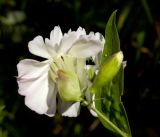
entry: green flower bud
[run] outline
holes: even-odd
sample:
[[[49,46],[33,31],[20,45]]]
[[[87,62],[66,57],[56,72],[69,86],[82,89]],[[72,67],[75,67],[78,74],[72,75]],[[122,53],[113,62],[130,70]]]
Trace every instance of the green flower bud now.
[[[65,101],[80,101],[82,96],[82,91],[81,93],[80,88],[79,81],[77,75],[73,72],[70,71],[58,70],[57,74],[58,74],[57,82],[59,94],[62,100]]]
[[[92,86],[90,90],[91,93],[95,93],[97,88],[103,87],[103,86],[114,78],[114,77],[118,72],[121,66],[123,59],[123,54],[120,50],[120,52],[114,54],[107,59],[101,67],[97,76],[96,76]]]

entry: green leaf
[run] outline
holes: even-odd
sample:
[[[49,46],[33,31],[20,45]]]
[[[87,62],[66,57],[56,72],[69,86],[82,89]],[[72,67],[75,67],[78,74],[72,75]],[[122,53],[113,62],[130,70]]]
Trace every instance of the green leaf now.
[[[120,42],[117,29],[116,26],[116,11],[114,11],[110,17],[107,23],[105,33],[105,44],[104,49],[102,54],[101,63],[102,65],[105,62],[106,58],[107,57],[108,57],[119,51],[120,51]]]
[[[119,134],[119,132],[112,127],[100,116],[99,117],[100,120],[105,127],[111,131],[118,135],[127,137],[131,137],[131,134],[129,125],[125,109],[124,110],[123,104],[121,101],[121,97],[123,93],[124,88],[123,90],[124,79],[123,81],[124,73],[124,69],[122,65],[119,71],[113,79],[107,82],[106,83],[104,86],[100,87],[97,88],[95,94],[97,100],[95,101],[96,107],[100,112],[104,115],[117,127],[124,133],[125,133],[125,135]],[[116,26],[116,11],[114,11],[110,17],[106,26],[105,36],[105,40],[106,40],[104,49],[101,60],[101,68],[99,69],[103,68],[103,64],[107,59],[108,58],[117,52],[121,51],[120,50],[120,42],[117,29]]]

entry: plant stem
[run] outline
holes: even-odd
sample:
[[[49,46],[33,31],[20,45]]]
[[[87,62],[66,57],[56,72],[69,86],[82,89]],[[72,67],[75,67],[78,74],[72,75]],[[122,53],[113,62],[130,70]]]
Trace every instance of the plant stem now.
[[[115,125],[115,124],[110,121],[105,115],[98,110],[91,104],[87,101],[86,100],[82,100],[82,103],[90,109],[91,109],[95,112],[96,112],[99,117],[100,117],[109,125],[116,131],[116,133],[120,134],[122,137],[128,137],[130,136],[121,130],[116,126]]]

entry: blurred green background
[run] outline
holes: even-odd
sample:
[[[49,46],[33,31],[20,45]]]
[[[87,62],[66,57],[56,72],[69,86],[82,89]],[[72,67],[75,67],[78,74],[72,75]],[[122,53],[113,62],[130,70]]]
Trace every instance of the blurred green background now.
[[[49,33],[53,29],[55,25],[59,25],[63,32],[67,32],[71,27],[74,31],[80,26],[86,29],[87,32],[94,31],[94,32],[98,31],[104,35],[105,26],[110,15],[115,9],[118,9],[117,18],[117,24],[120,36],[121,44],[121,48],[124,53],[127,64],[125,71],[125,93],[122,98],[127,112],[133,136],[134,137],[160,137],[160,87],[160,72],[160,0],[77,0],[0,0],[0,137],[93,137],[99,136],[104,137],[113,137],[113,135],[104,128],[97,119],[92,116],[87,109],[82,107],[80,116],[77,118],[69,118],[58,115],[52,118],[37,114],[27,108],[24,104],[24,98],[17,93],[17,89],[18,89],[15,76],[17,76],[16,64],[23,58],[36,58],[28,52],[28,42],[38,35],[42,35],[44,37],[49,37]]]

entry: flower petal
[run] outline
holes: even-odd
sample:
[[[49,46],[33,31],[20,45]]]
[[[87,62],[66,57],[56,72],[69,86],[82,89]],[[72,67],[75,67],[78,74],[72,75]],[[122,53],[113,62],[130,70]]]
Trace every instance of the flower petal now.
[[[67,35],[66,33],[62,39],[58,52],[60,54],[64,54],[71,48],[73,43],[78,39],[77,34],[74,32],[69,32]]]
[[[49,78],[49,90],[47,98],[47,102],[48,108],[47,112],[45,114],[51,117],[55,115],[56,111],[56,104],[57,90],[55,86],[55,84],[51,78]]]
[[[86,35],[85,29],[81,27],[79,27],[76,32],[78,36],[79,37],[83,35]]]
[[[35,111],[40,114],[44,114],[48,109],[47,102],[47,97],[49,89],[48,84],[48,74],[49,66],[47,62],[40,62],[33,60],[25,59],[27,60],[23,60],[17,65],[18,71],[18,75],[19,73],[17,80],[19,88],[19,94],[24,95],[25,97],[25,102],[26,106],[27,106],[34,111]]]
[[[54,43],[56,44],[51,43],[53,42],[47,38],[45,38],[45,43],[47,51],[50,55],[51,57],[55,57],[57,54],[58,44]]]
[[[95,32],[90,32],[88,36],[88,39],[93,40],[95,40],[101,42],[102,45],[104,45],[105,41],[104,37],[103,36],[103,35],[98,32],[94,33]]]
[[[50,41],[51,41],[53,46],[55,46],[55,44],[58,44],[59,45],[61,40],[63,36],[61,29],[59,26],[55,26],[53,30],[51,31],[50,36]]]
[[[48,60],[41,62],[35,60],[29,59],[23,59],[25,60],[21,60],[17,65],[18,73],[18,78],[22,78],[21,77],[28,79],[32,78],[36,78],[40,76],[41,75],[46,72],[46,68],[47,70],[49,66],[48,61]]]
[[[72,55],[73,57],[84,58],[90,57],[95,55],[102,50],[103,46],[102,48],[101,42],[96,41],[92,40],[88,40],[84,38],[83,38],[81,39],[80,39],[74,43],[72,47],[69,51],[68,54]]]
[[[73,103],[71,102],[65,102],[59,99],[59,107],[60,105],[59,110],[63,117],[64,116],[73,117],[77,117],[78,116],[80,111],[79,112],[80,108],[80,102]]]
[[[86,59],[82,58],[84,59],[81,58],[76,60],[77,61],[76,64],[76,72],[79,79],[81,90],[84,91],[87,87],[87,81],[88,83],[86,69],[85,70],[86,65]]]
[[[33,54],[41,57],[48,58],[50,57],[49,53],[48,53],[46,48],[42,37],[40,36],[38,36],[33,39],[33,40],[29,42],[28,47],[29,47],[29,51]]]
[[[50,35],[50,39],[46,38],[45,40],[46,48],[51,57],[53,57],[57,55],[58,48],[60,43],[63,36],[63,35],[59,26],[55,26],[53,30],[51,31]]]

